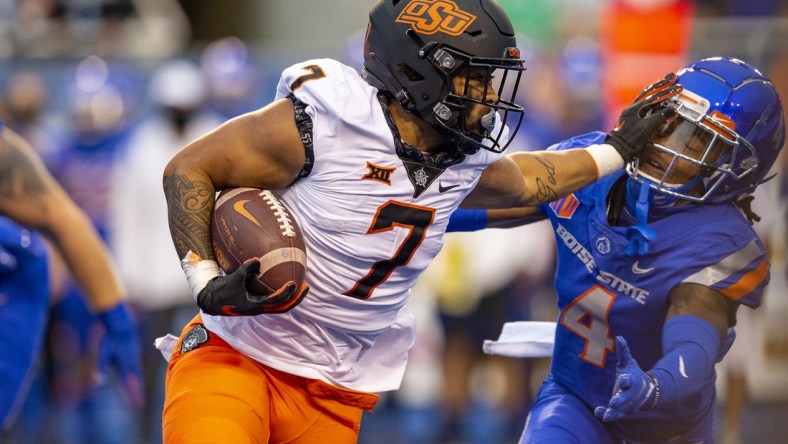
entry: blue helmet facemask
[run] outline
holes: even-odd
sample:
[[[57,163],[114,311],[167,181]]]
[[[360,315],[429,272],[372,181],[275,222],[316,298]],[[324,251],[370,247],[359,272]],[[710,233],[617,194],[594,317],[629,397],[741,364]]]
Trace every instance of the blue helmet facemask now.
[[[699,125],[687,115],[682,113],[683,104],[681,98],[663,104],[676,108],[679,112],[677,117],[660,128],[651,136],[652,142],[645,152],[636,160],[628,165],[629,178],[625,195],[625,209],[632,225],[627,230],[628,244],[627,255],[642,255],[649,251],[648,245],[655,237],[655,231],[647,226],[649,222],[666,216],[682,209],[677,207],[679,203],[699,202],[698,196],[704,194],[705,180],[715,170],[709,165],[720,165],[714,163],[726,156],[732,146],[720,141],[719,137],[711,131]],[[682,168],[697,168],[698,174],[682,181],[684,183],[673,183]]]

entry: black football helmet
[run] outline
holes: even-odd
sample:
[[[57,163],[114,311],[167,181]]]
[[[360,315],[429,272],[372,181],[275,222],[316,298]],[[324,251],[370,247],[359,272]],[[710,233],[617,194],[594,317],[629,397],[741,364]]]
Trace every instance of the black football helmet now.
[[[445,134],[465,153],[472,153],[481,148],[500,153],[508,146],[522,122],[523,108],[514,102],[522,73],[525,69],[517,47],[513,27],[507,15],[495,0],[380,0],[370,11],[370,19],[365,42],[363,76],[370,84],[393,95],[406,110],[433,125]],[[489,107],[493,110],[480,119],[481,130],[467,127],[466,116],[474,103]],[[468,85],[471,78],[485,82],[484,93],[480,98],[470,97]],[[456,75],[466,75],[465,91],[456,91],[452,79]],[[497,102],[488,100],[487,88],[495,88]],[[503,130],[503,122],[513,126],[507,135]]]

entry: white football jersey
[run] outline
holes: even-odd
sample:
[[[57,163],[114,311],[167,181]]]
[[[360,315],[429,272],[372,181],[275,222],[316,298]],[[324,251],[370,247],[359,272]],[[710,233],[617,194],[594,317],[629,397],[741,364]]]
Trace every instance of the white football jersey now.
[[[483,149],[442,171],[425,163],[404,162],[396,153],[393,135],[377,96],[378,90],[366,83],[356,71],[332,59],[315,59],[285,69],[277,88],[277,99],[293,94],[305,107],[313,125],[311,140],[304,136],[308,158],[313,157],[312,171],[279,195],[300,226],[305,238],[308,259],[306,280],[311,290],[299,306],[286,313],[247,317],[202,316],[207,327],[237,349],[263,364],[286,372],[361,391],[376,392],[398,389],[414,337],[415,320],[404,305],[416,280],[441,249],[449,216],[476,185],[485,167],[503,157]]]

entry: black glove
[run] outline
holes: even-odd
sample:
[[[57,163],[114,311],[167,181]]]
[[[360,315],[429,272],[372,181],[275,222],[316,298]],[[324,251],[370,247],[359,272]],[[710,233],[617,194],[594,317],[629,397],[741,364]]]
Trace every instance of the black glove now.
[[[263,295],[251,293],[248,289],[248,283],[255,279],[259,272],[260,260],[253,260],[243,264],[233,272],[227,275],[214,277],[197,295],[197,304],[204,312],[212,315],[229,316],[252,316],[267,313],[280,313],[288,311],[298,305],[307,293],[309,289],[308,284],[303,284],[299,290],[296,283],[292,281],[288,282],[275,292]]]
[[[668,107],[659,108],[661,104],[667,99],[677,95],[682,91],[683,86],[675,84],[677,78],[674,73],[669,73],[662,79],[647,87],[638,95],[631,105],[622,111],[617,126],[607,135],[605,143],[612,145],[627,163],[636,158],[650,141],[649,137],[657,128],[671,119],[678,113],[675,109]],[[649,110],[654,112],[649,114]]]

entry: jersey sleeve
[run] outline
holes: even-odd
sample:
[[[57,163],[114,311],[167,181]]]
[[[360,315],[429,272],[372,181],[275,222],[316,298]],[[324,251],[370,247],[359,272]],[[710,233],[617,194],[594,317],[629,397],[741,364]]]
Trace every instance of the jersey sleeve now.
[[[341,84],[342,76],[336,74],[339,70],[338,62],[328,59],[314,59],[290,66],[283,71],[277,86],[276,99],[289,98],[293,101],[296,125],[304,145],[305,157],[305,163],[297,178],[302,179],[311,175],[316,163],[315,154],[315,144],[325,148],[325,143],[315,143],[316,133],[327,136],[330,141],[338,132],[339,121],[337,117],[341,108]]]
[[[277,88],[276,99],[287,97],[291,95],[309,106],[312,119],[319,115],[329,127],[336,127],[337,121],[342,115],[347,103],[352,100],[355,82],[349,81],[348,76],[353,73],[345,66],[337,61],[330,59],[314,59],[287,67],[281,75]]]
[[[751,242],[723,257],[719,261],[707,266],[685,278],[681,283],[693,283],[706,286],[739,303],[754,308],[760,305],[764,289],[770,280],[769,265],[764,248],[758,240],[754,238]]]
[[[362,79],[354,69],[332,59],[313,59],[290,66],[283,71],[277,87],[276,99],[290,98],[293,102],[297,127],[305,146],[306,163],[298,178],[315,177],[321,173],[326,164],[322,159],[332,157],[336,158],[344,156],[358,134],[368,134],[376,124],[375,106],[378,114],[383,114],[373,92],[377,91]]]
[[[672,234],[676,239],[674,250],[668,253],[677,270],[685,269],[678,284],[690,283],[703,285],[716,291],[735,302],[754,308],[760,305],[764,290],[770,279],[768,258],[764,247],[757,234],[739,209],[733,203],[719,205],[702,205],[680,213],[670,229]]]
[[[550,146],[546,150],[555,151],[560,151],[577,148],[584,148],[596,144],[604,143],[606,137],[606,133],[598,131],[596,131],[570,138]]]

